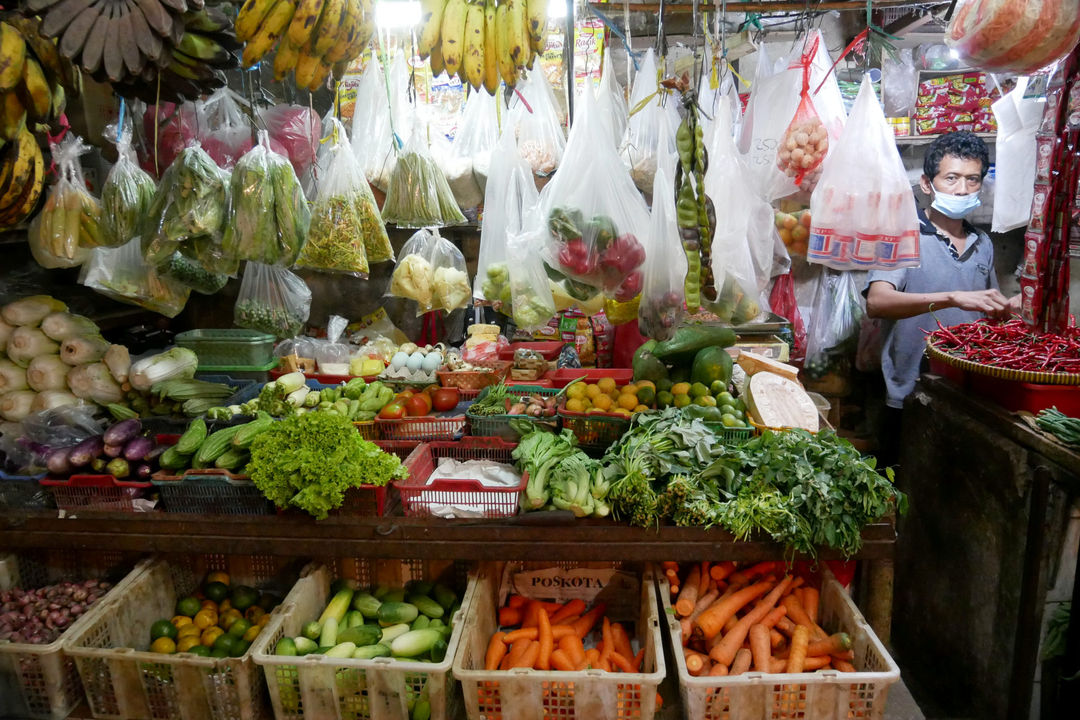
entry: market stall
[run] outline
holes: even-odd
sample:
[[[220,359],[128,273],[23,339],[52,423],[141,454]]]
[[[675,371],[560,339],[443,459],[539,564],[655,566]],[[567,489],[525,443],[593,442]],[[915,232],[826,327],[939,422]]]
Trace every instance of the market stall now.
[[[1063,610],[1042,609],[1076,495],[1070,457],[1080,442],[1080,343],[1068,315],[1068,259],[1080,215],[1080,15],[1075,0],[1049,0],[1026,14],[1017,2],[587,3],[535,0],[252,0],[236,6],[210,1],[33,0],[0,15],[0,236],[9,255],[0,302],[0,717],[217,720],[492,720],[496,718],[883,718],[902,668],[940,703],[938,678],[955,677],[954,708],[996,718],[1028,714],[1040,648],[1045,715],[1066,707],[1080,631]],[[973,568],[1001,569],[995,617],[940,651],[923,643],[943,626],[968,627],[941,605],[975,595]],[[877,461],[889,438],[879,418],[896,417],[923,355],[961,391],[927,376],[907,403],[900,468]],[[980,514],[963,512],[941,477],[962,478],[986,476]],[[934,427],[969,427],[974,467]],[[945,537],[956,552],[948,583],[928,579]],[[899,372],[899,323],[922,324]],[[1000,412],[963,395],[996,394]],[[1016,543],[969,547],[987,534]],[[1017,296],[1008,271],[1023,254]],[[970,663],[972,653],[1011,661]]]

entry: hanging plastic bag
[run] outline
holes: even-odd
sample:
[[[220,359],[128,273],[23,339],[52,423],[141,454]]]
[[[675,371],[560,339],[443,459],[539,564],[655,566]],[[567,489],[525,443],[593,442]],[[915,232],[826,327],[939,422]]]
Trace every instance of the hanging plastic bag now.
[[[430,311],[432,307],[434,288],[434,269],[431,262],[435,243],[435,236],[431,230],[421,229],[410,237],[401,250],[397,264],[392,275],[387,295],[415,301],[418,307],[417,312],[418,316]]]
[[[145,308],[169,317],[174,317],[183,309],[190,294],[190,288],[160,273],[145,260],[139,238],[135,238],[124,245],[116,248],[98,248],[92,251],[80,274],[79,283],[112,299]]]
[[[370,192],[341,127],[336,140],[332,140],[326,167],[320,179],[318,195],[313,205],[308,237],[296,263],[298,267],[327,272],[342,273],[365,279],[369,273],[369,266],[363,238],[370,229],[365,226],[357,207],[367,207],[355,197],[366,190],[369,196]]]
[[[102,187],[101,195],[103,247],[115,247],[125,244],[137,236],[153,201],[156,185],[152,177],[138,166],[131,145],[131,126],[125,126],[117,139],[118,160],[110,170]],[[115,133],[115,126],[105,128],[108,135]]]
[[[509,281],[512,300],[512,317],[518,328],[531,333],[546,326],[556,312],[555,302],[539,249],[543,241],[543,236],[530,232],[509,235],[507,242],[507,253],[514,259],[509,268]]]
[[[492,151],[498,139],[495,97],[483,92],[473,92],[466,101],[448,159],[448,165],[443,166],[448,182],[461,210],[466,211],[474,209],[483,202]]]
[[[771,275],[774,246],[780,242],[775,229],[774,216],[770,206],[756,194],[749,178],[750,173],[735,145],[730,130],[730,115],[727,109],[729,98],[721,98],[705,181],[705,190],[714,207],[714,225],[710,259],[714,282],[714,288],[702,287],[702,305],[724,320],[738,324],[750,321],[760,315],[765,304],[762,293]]]
[[[174,280],[201,294],[210,295],[217,293],[228,283],[229,276],[222,273],[212,273],[208,271],[198,262],[187,257],[183,253],[178,251],[173,254],[165,263],[158,268],[158,272],[164,277]]]
[[[1063,57],[1080,41],[1080,0],[1043,0],[1037,3],[1026,0],[963,0],[956,8],[946,32],[945,41],[974,67],[990,72],[1025,74],[1038,70]]]
[[[262,126],[269,132],[271,149],[287,157],[292,165],[297,177],[304,177],[316,159],[318,140],[322,133],[322,123],[313,109],[296,105],[281,104],[260,110],[259,115]]]
[[[1026,78],[1020,78],[1015,89],[993,103],[992,107],[997,123],[996,161],[992,231],[1002,233],[1027,225],[1030,219],[1036,174],[1037,156],[1036,134],[1042,118],[1043,103],[1036,98],[1023,98],[1028,83]]]
[[[196,103],[200,128],[210,128],[200,136],[201,146],[222,169],[231,170],[239,159],[253,148],[251,123],[245,113],[248,103],[243,97],[226,87],[215,91],[203,101]]]
[[[432,310],[442,310],[448,313],[466,307],[470,304],[472,294],[467,272],[465,259],[461,251],[450,241],[438,235],[436,230],[431,253],[431,264],[433,268]]]
[[[565,151],[566,141],[561,120],[551,88],[543,71],[529,73],[518,85],[510,105],[510,124],[515,130],[519,150],[537,178],[537,188],[543,187],[547,179],[560,167]]]
[[[809,262],[822,264],[835,269],[889,269],[919,266],[919,226],[914,199],[903,163],[896,148],[894,136],[885,119],[868,75],[863,80],[844,134],[826,161],[823,175],[811,200],[811,226],[807,257]]]
[[[815,297],[807,338],[806,358],[803,369],[810,378],[817,379],[832,371],[841,369],[854,357],[857,347],[861,322],[864,314],[862,299],[851,272],[826,270],[822,274]]]
[[[328,320],[326,341],[318,344],[315,351],[315,357],[319,372],[324,374],[341,376],[348,375],[351,351],[348,344],[340,341],[348,323],[347,319],[333,314]]]
[[[807,337],[805,325],[795,296],[794,281],[790,273],[785,273],[776,277],[769,299],[770,306],[774,313],[786,319],[791,325],[793,337],[792,361],[799,361],[805,356]]]
[[[687,260],[682,246],[677,222],[672,186],[673,180],[669,178],[666,163],[662,163],[654,178],[653,199],[649,237],[652,251],[645,264],[644,285],[638,312],[638,326],[642,335],[660,341],[668,340],[674,335],[675,329],[686,316],[684,282],[687,271]]]
[[[828,132],[811,99],[812,65],[813,59],[823,41],[819,36],[811,39],[805,48],[799,64],[802,74],[801,89],[797,108],[781,139],[777,151],[777,166],[801,189],[812,192],[820,175],[819,169],[828,151],[829,145]]]
[[[573,281],[606,291],[608,297],[628,297],[632,284],[637,283],[635,296],[640,293],[642,276],[638,269],[645,260],[645,248],[635,235],[647,231],[649,223],[648,210],[614,148],[605,138],[606,124],[596,111],[595,100],[587,85],[581,96],[582,110],[572,129],[563,170],[542,191],[530,225],[534,230],[546,232],[547,240],[544,244],[543,257],[549,267]]]
[[[90,149],[78,136],[70,135],[52,148],[52,156],[58,167],[59,180],[49,192],[36,229],[36,241],[30,243],[32,251],[41,266],[55,268],[76,266],[86,255],[79,250],[103,246],[107,242],[101,226],[101,210],[98,200],[87,192],[79,157]]]
[[[247,262],[234,311],[234,322],[237,326],[271,334],[281,338],[296,336],[301,330],[309,317],[311,292],[304,280],[283,267],[253,262]]]
[[[373,53],[362,74],[357,88],[356,107],[362,110],[354,112],[352,126],[352,147],[365,175],[373,185],[385,192],[388,186],[396,155],[394,145],[389,104],[386,87],[386,82],[377,53]]]
[[[418,126],[399,155],[392,175],[382,213],[385,221],[404,228],[441,227],[466,222],[457,204],[445,176],[433,160],[421,131]]]
[[[234,275],[238,269],[234,256],[226,256],[221,247],[222,231],[226,215],[228,174],[221,170],[204,150],[196,144],[184,149],[163,175],[147,218],[147,224],[142,233],[142,245],[146,261],[155,266],[165,263],[177,250],[183,250],[187,256],[200,262],[209,271]],[[195,248],[196,239],[208,240]]]
[[[186,147],[197,139],[199,124],[198,115],[195,105],[189,102],[179,105],[169,102],[165,102],[148,106],[143,114],[143,136],[148,139],[149,147],[145,156],[140,157],[140,166],[153,177],[159,179],[166,170]]]
[[[310,220],[310,212],[292,165],[281,155],[270,150],[267,132],[259,131],[259,144],[237,162],[231,177],[229,199],[228,218],[223,241],[223,254],[229,258],[267,264],[276,264],[288,267],[295,263],[306,238]]]
[[[912,48],[904,48],[899,51],[899,59],[884,57],[882,64],[882,92],[885,116],[890,117],[909,117],[914,113],[917,96],[918,74],[914,64]]]
[[[519,152],[512,128],[503,132],[492,158],[491,172],[485,194],[484,211],[481,228],[481,242],[473,297],[492,302],[497,309],[510,315],[511,301],[507,244],[509,236],[523,232],[525,221],[538,199],[531,168]]]
[[[623,89],[616,78],[611,59],[611,48],[605,48],[603,55],[602,72],[597,94],[597,105],[601,116],[609,123],[611,131],[610,135],[617,146],[621,144],[628,124],[628,108]]]
[[[636,186],[643,192],[652,192],[653,180],[658,164],[658,153],[664,153],[661,137],[669,137],[669,153],[675,153],[675,131],[676,125],[664,121],[668,111],[664,105],[674,101],[661,88],[658,81],[658,73],[653,52],[650,47],[636,76],[630,101],[630,108],[633,113],[629,118],[626,131],[620,146],[620,154]]]

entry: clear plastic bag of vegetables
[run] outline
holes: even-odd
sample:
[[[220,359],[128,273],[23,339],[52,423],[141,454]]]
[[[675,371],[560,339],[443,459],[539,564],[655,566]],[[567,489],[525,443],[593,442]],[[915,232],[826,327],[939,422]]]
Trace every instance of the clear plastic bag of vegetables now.
[[[658,157],[664,153],[676,153],[675,130],[679,121],[663,123],[662,119],[669,111],[667,104],[675,101],[659,85],[657,68],[653,52],[650,47],[636,76],[629,105],[635,112],[629,119],[620,147],[620,155],[638,189],[647,193],[653,190],[653,178],[658,166]],[[666,137],[666,144],[660,141]]]
[[[248,103],[242,96],[227,87],[222,87],[212,93],[205,100],[195,103],[199,126],[210,129],[201,134],[201,143],[203,148],[222,169],[231,170],[241,157],[253,148],[251,122],[245,113]]]
[[[47,268],[75,267],[86,259],[85,250],[105,245],[105,238],[101,228],[101,209],[97,199],[87,191],[79,159],[90,148],[78,137],[70,133],[64,140],[52,147],[52,156],[57,165],[58,181],[49,192],[42,210],[37,219],[36,233],[33,227],[29,236],[31,251],[38,263]]]
[[[386,80],[377,53],[372,53],[362,74],[357,89],[356,101],[352,124],[352,147],[365,175],[376,187],[385,192],[394,166],[395,156],[390,110],[386,87]]]
[[[529,164],[537,180],[537,187],[543,187],[547,179],[561,166],[567,141],[564,134],[562,121],[556,105],[554,95],[543,71],[529,72],[517,86],[510,104],[510,125],[514,128],[520,153]]]
[[[858,345],[860,327],[864,314],[863,301],[852,272],[834,270],[825,268],[820,276],[807,332],[806,356],[804,369],[808,376],[817,379],[834,370],[843,368],[845,363],[854,358]]]
[[[198,262],[177,251],[167,261],[156,269],[164,277],[180,283],[201,294],[210,295],[217,293],[228,283],[229,275],[209,272]]]
[[[555,301],[540,252],[544,239],[542,235],[534,232],[522,232],[508,236],[507,251],[514,260],[509,269],[509,280],[512,298],[513,318],[517,327],[530,333],[546,326],[556,312]]]
[[[454,310],[468,307],[471,302],[472,293],[463,253],[452,242],[440,236],[436,229],[431,252],[432,277],[433,283],[432,310],[442,310],[448,313]]]
[[[628,106],[623,90],[617,79],[612,65],[610,49],[605,49],[602,65],[602,74],[597,93],[597,104],[602,117],[608,121],[611,131],[611,136],[616,145],[620,145],[625,134],[628,123]]]
[[[340,132],[331,131],[330,142],[324,173],[320,177],[317,197],[313,204],[308,238],[297,260],[297,267],[326,272],[341,273],[365,279],[370,272],[364,241],[367,233],[379,231],[372,221],[372,210],[376,210],[374,220],[379,219],[373,198],[369,203],[363,196],[370,198],[371,193],[348,143],[344,130],[336,120],[332,120],[334,127],[340,128]]]
[[[118,248],[98,248],[93,250],[81,270],[79,280],[81,284],[115,300],[139,306],[169,317],[174,317],[184,308],[190,293],[190,288],[162,274],[145,259],[139,238],[135,238]]]
[[[687,270],[687,261],[682,246],[676,218],[673,188],[673,179],[668,176],[670,170],[667,163],[662,163],[654,178],[653,197],[649,238],[652,250],[645,264],[643,289],[638,310],[638,323],[640,334],[658,341],[668,340],[674,335],[675,329],[686,316],[684,283]]]
[[[285,157],[270,150],[268,134],[260,130],[258,144],[238,161],[232,173],[230,184],[228,219],[222,244],[226,257],[259,263],[290,266],[295,263],[306,238],[310,220],[310,212],[299,182],[291,164]]]
[[[142,244],[146,261],[155,266],[165,263],[177,251],[183,249],[188,256],[199,261],[209,270],[234,275],[238,269],[235,257],[224,252],[222,248],[222,231],[226,217],[228,176],[197,143],[184,149],[164,173],[148,215],[147,226],[143,229]],[[198,257],[194,257],[196,250],[190,243],[199,238],[208,239],[200,247],[201,252]]]
[[[510,314],[511,299],[507,242],[510,235],[522,232],[528,215],[538,199],[531,168],[519,152],[512,127],[503,132],[493,155],[485,197],[481,229],[481,242],[473,297],[492,302],[497,310]]]
[[[234,325],[267,333],[282,338],[296,336],[301,330],[309,317],[311,292],[303,279],[281,266],[248,262],[244,270],[242,281],[234,311]]]
[[[606,135],[608,129],[606,121],[599,115],[591,89],[587,86],[578,98],[582,105],[572,129],[563,166],[541,193],[529,224],[532,230],[546,236],[542,254],[547,265],[562,276],[577,283],[606,291],[610,297],[625,296],[635,277],[638,285],[634,295],[640,292],[640,273],[634,274],[645,260],[645,248],[636,235],[648,231],[649,213],[626,168],[619,160],[617,150]]]
[[[420,229],[406,242],[401,251],[386,294],[390,296],[411,300],[417,303],[417,316],[421,315],[432,310],[434,299],[434,268],[432,263],[437,238],[431,229]]]
[[[418,125],[399,154],[390,182],[382,213],[384,221],[406,228],[439,227],[463,223],[465,219],[441,169],[437,166],[430,152],[422,130]]]
[[[138,166],[136,156],[131,146],[132,134],[130,125],[124,125],[119,131],[116,142],[118,159],[108,173],[101,192],[103,247],[115,247],[125,244],[138,235],[154,199],[156,184],[152,177]],[[107,136],[117,131],[113,125],[106,128]]]

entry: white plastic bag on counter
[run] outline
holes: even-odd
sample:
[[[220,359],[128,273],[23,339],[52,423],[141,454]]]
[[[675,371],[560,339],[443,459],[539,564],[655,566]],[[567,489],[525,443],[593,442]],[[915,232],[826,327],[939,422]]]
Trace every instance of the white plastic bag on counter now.
[[[318,343],[315,348],[315,357],[319,373],[343,376],[349,374],[349,367],[351,351],[347,342],[341,342],[341,338],[349,322],[343,317],[333,314],[328,320],[327,327],[327,336],[325,342]]]

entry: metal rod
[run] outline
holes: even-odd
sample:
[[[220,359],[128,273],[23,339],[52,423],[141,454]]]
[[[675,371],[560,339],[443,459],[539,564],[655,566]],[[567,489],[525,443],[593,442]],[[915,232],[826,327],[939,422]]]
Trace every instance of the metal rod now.
[[[573,122],[574,110],[575,81],[574,58],[576,49],[575,44],[575,0],[565,0],[566,10],[564,33],[564,64],[566,68],[567,125],[568,131]]]
[[[865,12],[866,4],[864,0],[828,0],[817,3],[803,1],[776,0],[763,2],[759,1],[744,2],[734,1],[728,3],[728,12],[749,12],[764,13],[801,11],[854,10]],[[877,0],[874,4],[876,8],[899,7],[903,6],[916,7],[927,7],[948,4],[947,0],[931,0],[927,2],[912,2],[912,0]],[[693,14],[693,3],[664,3],[664,11],[673,14]],[[660,3],[630,3],[629,7],[632,12],[645,12],[654,14],[660,12]],[[601,10],[610,9],[608,5],[597,3],[589,3]]]

